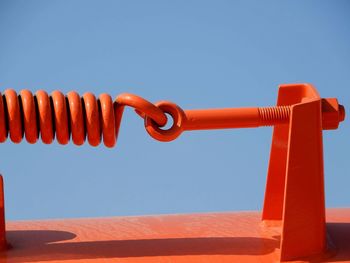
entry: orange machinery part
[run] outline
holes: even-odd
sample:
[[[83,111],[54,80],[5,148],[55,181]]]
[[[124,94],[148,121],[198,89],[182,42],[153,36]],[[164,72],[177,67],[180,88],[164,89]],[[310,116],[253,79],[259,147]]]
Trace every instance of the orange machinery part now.
[[[74,144],[79,145],[83,144],[86,136],[90,145],[97,146],[100,142],[102,133],[105,146],[110,147],[114,146],[117,138],[120,124],[125,105],[130,106],[148,116],[160,125],[165,125],[167,120],[166,115],[156,106],[144,99],[136,95],[125,93],[118,96],[114,102],[108,94],[101,94],[98,99],[91,93],[85,93],[82,98],[74,91],[70,92],[65,97],[60,91],[55,91],[49,96],[45,91],[39,90],[34,96],[29,90],[22,90],[19,95],[12,89],[7,89],[0,100],[0,142],[5,142],[9,133],[11,141],[15,143],[20,143],[24,134],[28,143],[35,143],[41,133],[41,138],[44,143],[51,144],[56,135],[57,141],[61,144],[67,144],[71,134]]]
[[[292,106],[288,105],[283,105],[275,107],[234,108],[220,109],[188,110],[183,111],[180,107],[173,103],[167,101],[163,101],[155,104],[155,105],[172,116],[174,124],[170,129],[164,130],[154,121],[150,117],[146,116],[145,126],[149,134],[154,138],[161,141],[170,141],[176,139],[183,131],[198,130],[222,129],[243,128],[248,128],[264,126],[270,126],[289,123],[290,118],[290,114]],[[321,99],[322,115],[322,128],[326,130],[338,128],[340,122],[344,121],[345,117],[345,108],[338,103],[337,99],[333,98]]]
[[[161,141],[170,141],[176,139],[184,130],[224,129],[235,128],[247,128],[263,126],[270,126],[289,122],[291,105],[273,107],[237,108],[196,110],[188,110],[184,111],[174,103],[165,100],[154,105],[146,100],[136,95],[125,93],[118,96],[113,103],[110,96],[106,94],[101,94],[98,99],[91,93],[85,93],[82,98],[75,91],[69,92],[67,96],[56,90],[49,96],[45,91],[39,90],[34,96],[29,90],[22,90],[18,96],[14,90],[8,89],[0,100],[0,142],[6,141],[8,134],[14,143],[20,143],[24,134],[28,143],[36,143],[40,132],[42,141],[47,144],[51,143],[55,137],[60,144],[67,144],[71,134],[74,144],[79,145],[83,144],[87,135],[89,145],[96,146],[100,143],[102,133],[105,146],[113,147],[116,142],[125,105],[135,108],[138,114],[144,118],[146,129],[152,137]],[[323,129],[336,129],[341,121],[345,119],[345,111],[343,106],[338,104],[335,98],[322,99]],[[174,125],[168,130],[161,129],[167,122],[166,112],[173,118]]]
[[[8,223],[7,241],[12,248],[4,251],[1,259],[5,262],[21,262],[58,261],[71,262],[82,259],[95,262],[100,258],[105,262],[109,259],[113,262],[163,262],[267,262],[299,260],[334,262],[350,262],[350,209],[328,211],[328,224],[326,218],[324,188],[322,130],[338,128],[339,123],[345,119],[345,109],[334,99],[321,99],[315,88],[309,84],[289,84],[280,86],[277,107],[198,110],[183,110],[175,104],[165,101],[154,104],[132,94],[122,94],[113,102],[108,95],[101,95],[97,101],[91,93],[80,98],[74,91],[65,98],[60,92],[54,92],[50,97],[40,90],[34,97],[29,91],[22,91],[19,97],[13,90],[8,90],[0,101],[0,139],[5,142],[8,132],[12,141],[20,142],[24,133],[29,142],[34,143],[40,134],[44,142],[50,144],[56,132],[56,139],[63,144],[67,143],[71,132],[74,144],[83,144],[86,134],[91,145],[97,145],[101,139],[101,132],[106,146],[114,146],[124,106],[132,106],[145,120],[145,128],[151,136],[161,141],[171,141],[187,130],[258,127],[270,125],[274,127],[262,219],[262,223],[258,221],[259,213],[230,213],[199,215],[142,217],[123,218]],[[4,202],[1,198],[0,240],[2,248],[6,250]],[[167,130],[162,128],[166,123],[166,112],[173,118],[173,126]],[[23,116],[24,127],[21,126]]]

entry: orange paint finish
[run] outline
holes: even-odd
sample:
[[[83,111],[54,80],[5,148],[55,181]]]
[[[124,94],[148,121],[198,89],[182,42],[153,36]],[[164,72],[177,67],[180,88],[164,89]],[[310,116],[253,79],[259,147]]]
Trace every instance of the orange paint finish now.
[[[283,224],[281,240],[281,259],[289,260],[309,255],[322,253],[326,247],[325,213],[322,134],[322,118],[321,99],[313,86],[309,85],[291,85],[281,85],[279,92],[278,101],[279,106],[292,104],[290,122],[284,125],[275,126],[272,143],[263,214],[263,220],[281,220]]]
[[[221,129],[244,128],[250,128],[264,126],[281,126],[290,122],[290,116],[294,103],[303,103],[316,96],[317,92],[310,84],[290,84],[290,85],[281,85],[280,90],[285,91],[288,86],[293,87],[293,92],[289,93],[291,103],[278,104],[276,107],[262,107],[240,108],[186,110],[182,110],[179,106],[171,102],[165,101],[158,102],[155,105],[172,116],[174,124],[170,129],[165,130],[149,117],[145,115],[145,126],[147,131],[154,139],[166,142],[174,140],[181,135],[183,131],[200,130]],[[317,95],[322,107],[321,116],[322,114],[322,129],[326,130],[338,128],[340,122],[344,121],[345,117],[345,110],[343,106],[338,104],[337,100],[333,98],[322,99]],[[304,91],[295,92],[297,89],[314,89],[316,93]],[[300,99],[306,100],[304,102]]]
[[[69,139],[69,128],[67,124],[68,124],[68,116],[66,102],[65,96],[60,92],[58,91],[54,91],[51,96],[52,103],[54,124],[56,136],[58,143],[63,145],[68,143]]]
[[[118,96],[114,102],[108,94],[101,94],[97,100],[91,93],[84,94],[82,98],[75,92],[69,92],[66,97],[62,92],[54,91],[50,96],[44,91],[39,91],[33,96],[31,92],[27,90],[22,90],[18,96],[14,90],[10,89],[5,91],[5,95],[0,97],[0,142],[4,142],[9,134],[12,141],[16,143],[20,143],[24,134],[28,143],[35,143],[40,135],[43,142],[49,145],[56,138],[59,143],[64,145],[68,143],[71,135],[74,144],[79,145],[83,144],[87,135],[89,144],[96,147],[100,142],[102,136],[105,146],[112,147],[115,145],[118,134],[124,106],[130,106],[136,109],[141,115],[150,117],[159,125],[166,125],[167,118],[163,111],[148,101],[136,95],[125,93]]]
[[[300,260],[330,262],[350,262],[350,209],[329,210],[326,218],[324,184],[323,151],[322,131],[336,129],[345,118],[345,108],[334,98],[322,99],[311,84],[289,84],[280,86],[276,107],[212,109],[206,110],[183,110],[174,103],[162,101],[154,105],[138,96],[126,93],[118,96],[113,103],[108,94],[102,94],[98,100],[89,92],[81,98],[73,91],[66,96],[56,90],[50,97],[41,90],[34,96],[28,91],[22,91],[19,98],[13,90],[7,90],[0,104],[0,140],[4,140],[9,132],[12,141],[19,143],[24,133],[28,141],[34,143],[40,131],[43,141],[49,143],[56,137],[60,144],[67,144],[71,132],[74,144],[81,145],[87,136],[90,144],[95,146],[101,141],[101,132],[106,146],[111,147],[115,145],[125,105],[134,107],[139,115],[144,118],[146,130],[154,138],[161,141],[175,140],[183,131],[190,130],[240,128],[274,126],[262,219],[258,212],[138,217],[126,217],[107,219],[70,220],[8,223],[6,236],[11,249],[4,251],[0,259],[5,262],[38,262],[43,261],[74,262],[78,260],[112,262],[271,262]],[[0,230],[0,248],[6,249],[3,193],[1,177]],[[170,129],[161,129],[167,122],[165,113],[171,114],[174,123]],[[38,116],[40,126],[32,124]]]
[[[326,99],[322,99],[322,124],[324,128],[329,129],[337,129],[339,125],[339,123],[345,120],[345,109],[343,105],[339,105],[337,99],[335,98],[330,98]]]
[[[52,114],[49,96],[48,95],[45,91],[41,90],[37,91],[34,97],[37,105],[37,117],[39,120],[39,124],[37,128],[40,133],[43,143],[48,144],[52,143],[54,137],[53,124]],[[28,141],[28,135],[26,132],[26,138]],[[37,139],[39,134],[38,132],[36,139]],[[61,120],[57,122],[61,123]]]
[[[22,137],[22,127],[20,109],[20,105],[17,99],[17,93],[12,90],[7,90],[4,97],[6,100],[6,105],[8,114],[7,115],[8,125],[10,133],[11,140],[15,143],[19,143],[21,141]]]
[[[34,98],[32,94],[32,93],[27,90],[22,90],[20,93],[23,111],[23,122],[27,141],[32,144],[36,142],[37,140],[38,128],[37,130],[36,120],[37,122],[36,115]]]
[[[74,144],[78,145],[82,145],[85,141],[84,120],[83,110],[82,106],[81,99],[78,93],[77,93],[73,91],[67,94],[67,100],[69,105],[70,113],[70,127]]]
[[[44,91],[39,91],[33,96],[31,92],[23,89],[18,97],[14,90],[10,89],[5,91],[5,95],[0,103],[0,142],[4,142],[9,134],[12,141],[18,144],[22,139],[24,133],[28,142],[35,143],[40,133],[43,142],[47,144],[51,143],[55,137],[60,144],[67,144],[72,136],[73,144],[82,145],[85,141],[86,135],[91,146],[99,145],[102,135],[105,146],[111,147],[115,145],[119,130],[123,112],[125,106],[133,107],[140,116],[145,119],[145,126],[148,133],[157,140],[166,142],[176,139],[183,131],[217,129],[247,128],[278,125],[284,124],[289,122],[292,103],[275,107],[232,108],[220,109],[190,110],[183,110],[177,105],[168,101],[162,101],[154,104],[136,95],[125,93],[118,96],[114,102],[108,94],[101,94],[97,100],[92,93],[85,93],[82,98],[75,92],[69,92],[66,96],[58,91],[54,91],[50,96]],[[337,99],[322,99],[322,129],[336,129],[341,121],[345,120],[345,110],[343,106],[338,104]],[[316,93],[309,93],[305,92],[292,93],[292,97],[309,98]],[[166,113],[170,114],[174,123],[171,128],[166,130],[162,128],[167,122]],[[311,85],[305,84],[292,84],[295,86],[306,87]],[[37,125],[36,118],[40,119]],[[23,118],[24,127],[21,126]]]
[[[260,220],[261,214],[257,212],[240,212],[238,213],[223,213],[130,217],[123,217],[92,219],[8,222],[7,227],[7,238],[12,247],[2,254],[2,262],[20,263],[27,262],[140,262],[204,263],[247,262],[278,262],[280,255],[280,227],[266,227]],[[350,262],[350,209],[329,209],[327,213],[327,230],[334,247],[330,247],[326,253],[320,256],[302,259],[296,262],[304,262],[312,260],[316,262]]]

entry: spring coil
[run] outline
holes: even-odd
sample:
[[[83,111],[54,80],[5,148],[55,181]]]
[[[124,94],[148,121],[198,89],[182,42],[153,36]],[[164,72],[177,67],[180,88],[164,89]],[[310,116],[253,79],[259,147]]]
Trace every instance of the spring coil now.
[[[37,91],[34,96],[29,90],[23,90],[17,95],[16,91],[8,88],[0,98],[0,142],[6,142],[8,134],[13,143],[20,143],[24,136],[30,144],[36,143],[40,136],[43,143],[48,144],[52,143],[56,136],[57,142],[64,145],[68,143],[71,137],[74,144],[81,145],[85,142],[86,136],[90,145],[95,146],[99,145],[103,137],[104,146],[113,147],[116,142],[125,105],[135,108],[139,115],[150,118],[160,126],[164,126],[167,122],[167,118],[163,111],[148,101],[138,96],[127,93],[120,94],[113,102],[109,94],[102,94],[97,98],[91,93],[86,93],[81,97],[74,91],[70,92],[65,95],[59,91],[55,91],[49,96],[44,90]]]

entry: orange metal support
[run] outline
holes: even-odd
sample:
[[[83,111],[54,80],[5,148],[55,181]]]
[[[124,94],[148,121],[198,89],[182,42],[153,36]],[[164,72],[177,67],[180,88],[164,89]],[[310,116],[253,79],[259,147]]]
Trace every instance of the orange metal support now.
[[[292,105],[290,122],[283,125],[275,126],[273,136],[263,212],[263,220],[282,220],[281,255],[281,260],[289,260],[323,252],[326,248],[325,217],[324,179],[323,168],[322,125],[322,101],[316,90],[311,85],[304,84],[300,85],[281,85],[277,105]],[[345,117],[342,112],[338,122]]]

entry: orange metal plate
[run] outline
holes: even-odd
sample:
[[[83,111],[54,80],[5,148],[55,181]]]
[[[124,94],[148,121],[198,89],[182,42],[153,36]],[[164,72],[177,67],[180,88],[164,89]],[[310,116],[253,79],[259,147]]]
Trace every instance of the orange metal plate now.
[[[233,212],[231,213],[220,213],[130,217],[122,217],[90,219],[7,222],[7,238],[12,247],[1,253],[1,262],[144,262],[275,262],[279,260],[280,227],[267,227],[261,220],[261,212]],[[324,262],[350,262],[350,208],[348,209],[327,209],[327,228],[328,234],[333,244],[327,254],[313,259],[319,261],[321,257]]]

